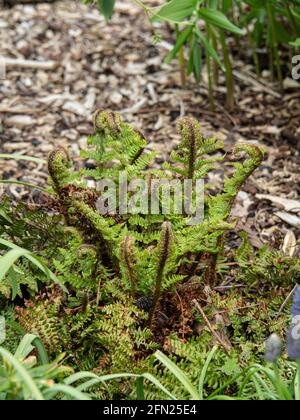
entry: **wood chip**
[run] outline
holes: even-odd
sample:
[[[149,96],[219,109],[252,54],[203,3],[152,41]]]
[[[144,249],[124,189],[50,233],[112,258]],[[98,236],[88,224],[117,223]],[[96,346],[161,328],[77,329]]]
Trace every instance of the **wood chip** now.
[[[279,217],[282,220],[292,226],[297,227],[295,228],[300,228],[300,218],[296,216],[286,212],[276,212],[275,215]]]
[[[297,242],[296,236],[292,230],[289,230],[286,234],[284,240],[283,247],[282,245],[282,250],[284,253],[285,254],[291,256],[289,257],[293,257],[295,255]]]
[[[297,213],[300,212],[300,201],[292,200],[281,197],[263,194],[256,194],[256,197],[261,200],[268,200],[280,207],[288,212],[293,212]]]

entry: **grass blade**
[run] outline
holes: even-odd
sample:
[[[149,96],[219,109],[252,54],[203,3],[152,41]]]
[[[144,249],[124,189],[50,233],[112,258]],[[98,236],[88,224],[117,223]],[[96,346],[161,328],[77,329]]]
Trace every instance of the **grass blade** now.
[[[34,381],[28,372],[17,359],[17,358],[13,356],[10,352],[5,349],[1,347],[0,348],[0,355],[10,363],[20,377],[23,382],[31,393],[33,398],[36,400],[44,400],[44,398]]]
[[[200,396],[196,389],[193,385],[189,380],[183,371],[172,361],[165,355],[161,352],[160,351],[156,351],[154,355],[174,376],[178,379],[194,400],[199,400]]]

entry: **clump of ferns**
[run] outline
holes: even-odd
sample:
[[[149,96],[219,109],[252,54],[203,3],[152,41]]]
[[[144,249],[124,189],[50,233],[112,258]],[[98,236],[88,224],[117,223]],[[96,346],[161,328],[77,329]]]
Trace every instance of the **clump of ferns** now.
[[[62,149],[55,150],[49,157],[49,171],[53,188],[64,211],[67,224],[80,232],[86,244],[94,246],[96,260],[113,273],[124,280],[134,299],[146,294],[153,296],[149,319],[151,323],[161,295],[166,286],[170,287],[183,279],[181,269],[192,255],[200,260],[203,254],[211,255],[204,277],[206,283],[211,284],[215,281],[216,263],[218,254],[222,248],[222,237],[227,230],[234,228],[235,222],[229,220],[231,209],[235,198],[245,181],[259,165],[263,158],[263,153],[258,146],[246,144],[238,144],[233,151],[237,157],[243,151],[247,156],[242,163],[236,162],[234,175],[226,179],[222,190],[218,195],[205,197],[204,220],[196,226],[188,226],[190,216],[176,214],[174,201],[171,214],[147,215],[127,215],[119,216],[99,214],[96,209],[97,192],[83,186],[84,176],[90,174],[97,180],[110,176],[117,181],[119,172],[124,170],[129,181],[138,175],[149,182],[167,176],[171,179],[191,179],[193,183],[205,177],[217,164],[222,158],[218,156],[207,158],[207,154],[214,153],[222,149],[222,143],[213,138],[209,139],[203,138],[199,124],[194,118],[184,118],[178,121],[178,129],[182,137],[178,150],[171,155],[171,163],[164,166],[168,172],[145,170],[152,156],[142,154],[146,144],[143,136],[121,120],[120,115],[110,112],[96,112],[94,119],[96,135],[88,141],[93,147],[82,154],[96,161],[96,169],[76,173],[70,169],[70,163],[67,153]],[[163,209],[163,195],[159,194],[160,204]],[[174,235],[176,246],[170,251]],[[192,198],[195,205],[196,196]]]

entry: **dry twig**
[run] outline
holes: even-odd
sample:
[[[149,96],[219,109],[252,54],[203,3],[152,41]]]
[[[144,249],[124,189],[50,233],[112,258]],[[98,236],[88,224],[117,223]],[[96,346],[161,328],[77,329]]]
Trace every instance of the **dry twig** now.
[[[230,347],[219,335],[213,328],[211,324],[205,314],[202,308],[195,298],[194,300],[193,298],[192,303],[195,307],[202,317],[205,323],[210,331],[214,337],[224,349],[228,354],[230,351]]]

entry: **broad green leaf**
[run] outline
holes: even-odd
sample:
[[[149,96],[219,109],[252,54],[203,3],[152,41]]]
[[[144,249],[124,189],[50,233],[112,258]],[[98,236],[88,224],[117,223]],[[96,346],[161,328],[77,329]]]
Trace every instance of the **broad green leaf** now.
[[[40,338],[37,336],[33,334],[26,334],[22,339],[18,346],[14,356],[18,359],[24,359],[31,353],[34,348],[35,347],[38,352],[39,358],[40,363],[43,365],[47,365],[49,362],[48,356],[44,346]]]
[[[8,275],[10,279],[11,283],[11,288],[12,292],[11,296],[11,300],[13,300],[16,298],[18,291],[18,284],[15,271],[13,266],[11,266],[8,272]]]
[[[107,21],[111,19],[113,12],[115,4],[115,0],[98,0],[99,9]]]
[[[193,48],[193,71],[196,81],[200,82],[199,81],[201,80],[202,70],[202,64],[201,47],[199,43],[199,42],[196,41]]]
[[[142,377],[140,377],[136,379],[136,390],[137,400],[145,400],[144,383],[144,378]]]
[[[182,31],[177,38],[176,43],[174,47],[168,54],[165,59],[165,63],[168,64],[175,58],[177,54],[180,49],[186,42],[190,36],[192,32],[193,28],[191,27],[189,27]]]
[[[192,15],[195,10],[197,4],[197,0],[172,0],[165,4],[153,17],[154,20],[165,20],[175,22],[181,22]]]
[[[22,339],[19,344],[16,350],[14,355],[17,359],[21,361],[25,359],[32,351],[34,348],[34,346],[32,344],[33,341],[36,336],[32,334],[26,334]]]
[[[205,36],[201,34],[200,30],[197,28],[195,31],[196,34],[199,39],[204,46],[207,51],[212,58],[217,62],[223,71],[225,71],[225,68],[220,59],[217,52],[214,48],[211,43],[209,43]]]
[[[69,293],[65,287],[59,280],[52,271],[48,269],[44,262],[37,256],[33,254],[29,251],[18,246],[7,240],[0,238],[0,244],[12,249],[4,255],[5,256],[0,257],[0,282],[4,277],[10,268],[18,258],[22,257],[22,256],[26,258],[30,261],[38,268],[51,280],[55,283],[59,285],[65,293]]]
[[[22,365],[10,352],[5,349],[1,347],[0,348],[0,355],[13,367],[23,383],[25,385],[29,392],[32,398],[36,400],[44,400],[44,398],[28,371]]]
[[[296,39],[295,41],[291,42],[290,41],[290,45],[297,47],[300,47],[300,38]]]
[[[205,8],[201,8],[198,12],[198,16],[204,20],[208,23],[212,25],[231,32],[236,34],[243,35],[245,32],[229,21],[227,17],[221,12],[213,9]]]
[[[232,0],[223,0],[223,12],[225,13],[229,12],[232,8],[233,7],[233,3]]]
[[[7,252],[4,256],[0,257],[0,281],[4,280],[3,279],[9,271],[14,263],[22,256],[25,256],[29,254],[29,251],[23,250],[25,249],[19,248],[21,249],[13,249]]]

